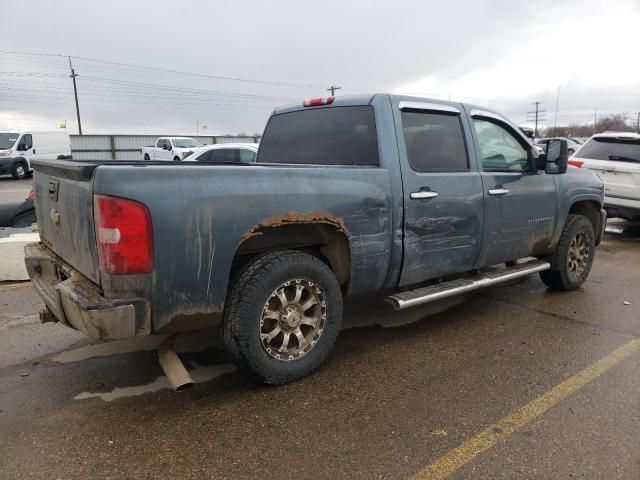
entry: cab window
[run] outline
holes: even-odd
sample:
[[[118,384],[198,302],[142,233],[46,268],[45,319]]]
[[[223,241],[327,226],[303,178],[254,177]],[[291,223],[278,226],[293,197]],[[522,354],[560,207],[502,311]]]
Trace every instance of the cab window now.
[[[29,150],[33,147],[32,135],[30,134],[24,134],[20,140],[19,145],[20,149],[24,151]]]
[[[239,151],[240,157],[240,162],[245,163],[255,163],[256,161],[256,152],[255,152],[251,150],[244,149],[240,149]]]
[[[419,172],[462,172],[470,170],[461,123],[458,115],[435,113],[402,111],[403,130],[406,147],[407,158],[412,169]]]
[[[511,132],[501,125],[495,122],[484,119],[474,118],[473,123],[477,138],[482,169],[488,171],[524,172],[529,170],[528,151]]]
[[[238,163],[238,149],[229,149],[225,148],[223,149],[211,149],[211,156],[209,161],[216,163]]]

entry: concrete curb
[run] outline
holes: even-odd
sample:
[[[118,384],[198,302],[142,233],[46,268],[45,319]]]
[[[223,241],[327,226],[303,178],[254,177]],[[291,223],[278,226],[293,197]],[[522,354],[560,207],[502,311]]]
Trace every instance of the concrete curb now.
[[[38,233],[22,233],[15,234],[5,238],[0,238],[0,281],[17,281],[29,279],[24,262],[24,246],[29,243],[38,242],[40,238]]]

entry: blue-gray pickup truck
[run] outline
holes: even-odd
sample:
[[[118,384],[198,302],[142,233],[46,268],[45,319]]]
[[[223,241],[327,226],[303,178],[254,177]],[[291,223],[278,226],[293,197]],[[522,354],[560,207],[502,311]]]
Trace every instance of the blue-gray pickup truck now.
[[[316,369],[329,354],[340,329],[344,296],[379,290],[397,310],[537,272],[549,288],[567,290],[578,288],[588,276],[605,224],[602,182],[588,170],[567,166],[567,143],[554,140],[544,155],[538,153],[518,128],[498,113],[472,105],[387,94],[309,100],[275,110],[268,121],[255,164],[74,161],[34,161],[35,202],[41,242],[26,246],[26,265],[34,286],[47,305],[41,319],[59,321],[92,337],[104,340],[220,327],[224,343],[238,363],[267,383],[281,384],[297,379]],[[189,384],[188,374],[169,345],[160,351],[160,362],[176,389]]]

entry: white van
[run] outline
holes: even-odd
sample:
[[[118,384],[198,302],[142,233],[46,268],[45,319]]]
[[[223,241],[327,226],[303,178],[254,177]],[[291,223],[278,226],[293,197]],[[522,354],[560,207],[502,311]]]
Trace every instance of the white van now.
[[[32,174],[31,161],[37,159],[71,159],[70,137],[66,132],[58,131],[35,131],[13,132],[0,131],[0,175],[11,174],[16,179],[22,179]]]

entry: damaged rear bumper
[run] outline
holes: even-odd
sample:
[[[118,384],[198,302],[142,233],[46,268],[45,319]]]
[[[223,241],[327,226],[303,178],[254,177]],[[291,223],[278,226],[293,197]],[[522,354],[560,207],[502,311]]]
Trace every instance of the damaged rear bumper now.
[[[52,251],[39,242],[25,245],[25,262],[28,274],[35,289],[45,303],[48,309],[61,323],[80,331],[93,338],[101,340],[121,339],[150,334],[150,306],[148,301],[140,298],[126,299],[108,299],[103,297],[98,287],[55,255]]]

